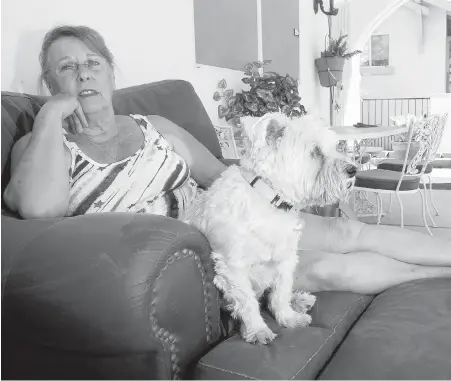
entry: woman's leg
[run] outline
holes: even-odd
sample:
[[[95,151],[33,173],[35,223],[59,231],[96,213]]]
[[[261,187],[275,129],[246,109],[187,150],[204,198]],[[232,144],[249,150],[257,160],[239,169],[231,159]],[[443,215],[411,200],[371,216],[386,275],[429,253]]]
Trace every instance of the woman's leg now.
[[[365,294],[376,294],[396,285],[413,280],[430,278],[451,277],[451,267],[439,267],[415,265],[401,262],[391,258],[372,253],[365,252],[346,254],[339,254],[310,250],[298,250],[298,262],[295,274],[293,288],[296,290],[300,289],[312,292],[325,291],[347,291]]]
[[[299,241],[299,249],[306,249],[323,251],[333,253],[339,253],[372,252],[404,262],[408,263],[431,266],[451,266],[451,241],[445,240],[398,227],[379,225],[370,225],[345,218],[325,217],[309,214],[303,214],[305,226]]]

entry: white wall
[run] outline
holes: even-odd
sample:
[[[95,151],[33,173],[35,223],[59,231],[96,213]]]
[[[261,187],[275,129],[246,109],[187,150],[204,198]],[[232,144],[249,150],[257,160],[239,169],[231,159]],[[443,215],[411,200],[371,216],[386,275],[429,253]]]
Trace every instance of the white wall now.
[[[223,77],[227,80],[229,87],[239,91],[245,86],[241,81],[243,72],[195,64],[195,52],[193,0],[130,0],[123,2],[104,0],[79,0],[75,3],[67,0],[2,0],[2,61],[1,86],[2,90],[38,93],[39,62],[38,55],[44,34],[52,27],[61,24],[80,24],[87,25],[97,30],[103,35],[117,62],[116,85],[120,88],[165,79],[187,79],[193,84],[214,124],[225,125],[225,120],[219,120],[217,113],[219,103],[211,99],[218,83]],[[311,1],[300,0],[300,10],[300,95],[306,108],[328,120],[329,114],[329,91],[319,85],[319,81],[314,62],[324,47],[324,37],[328,32],[327,17],[320,12],[315,16]],[[338,18],[334,18],[334,23],[339,24]]]
[[[395,73],[387,75],[363,75],[361,81],[361,98],[416,97],[428,97],[432,94],[442,93],[446,92],[446,84],[445,80],[446,66],[446,11],[437,7],[430,7],[429,15],[424,17],[424,30],[423,35],[424,39],[423,52],[419,51],[418,22],[418,15],[405,6],[401,6],[398,10],[382,23],[373,33],[378,34],[389,34],[389,65],[394,67]]]
[[[76,2],[65,0],[2,0],[2,90],[17,90],[36,93],[36,79],[39,73],[38,55],[43,36],[48,29],[59,24],[84,24],[98,30],[103,36],[116,58],[117,66],[116,78],[118,88],[162,79],[186,77],[194,68],[195,62],[194,50],[193,7],[192,0],[129,0],[125,2],[104,0],[80,0]]]
[[[365,43],[375,28],[391,15],[402,5],[411,0],[345,0],[342,5],[342,9],[346,9],[347,19],[348,46],[353,50],[357,49],[362,50]],[[347,61],[343,75],[343,79],[345,86],[343,93],[343,99],[344,107],[341,113],[341,118],[344,125],[351,125],[360,120],[360,84],[361,80],[360,71],[360,58],[358,55]]]
[[[448,113],[448,116],[438,151],[440,153],[451,153],[451,94],[442,94],[440,95],[436,95],[431,97],[431,114],[437,114]]]
[[[67,0],[2,0],[2,58],[1,89],[37,94],[39,90],[38,79],[40,71],[38,57],[44,33],[54,26],[62,24],[80,24],[90,26],[101,33],[116,59],[116,86],[120,88],[166,79],[184,79],[190,81],[198,93],[214,124],[227,124],[224,120],[219,121],[217,114],[218,103],[212,97],[218,83],[222,78],[226,79],[231,88],[237,90],[244,86],[241,82],[243,72],[199,65],[195,64],[195,49],[193,7],[193,0],[127,0],[126,7],[124,2],[104,0],[79,0],[75,3]]]
[[[300,84],[299,91],[301,98],[301,102],[306,108],[310,112],[318,115],[328,122],[329,120],[329,90],[320,86],[318,74],[314,62],[315,58],[319,58],[321,52],[324,48],[324,38],[328,31],[327,17],[320,12],[315,15],[313,11],[313,6],[311,1],[300,0],[299,7],[299,42],[300,46],[299,51],[300,56],[299,61],[299,78]],[[334,22],[338,21],[334,18]]]
[[[244,77],[244,73],[240,71],[227,69],[204,65],[198,65],[195,70],[191,73],[187,79],[192,83],[204,106],[213,124],[220,126],[226,126],[229,124],[223,119],[219,119],[218,114],[218,106],[222,104],[222,100],[218,102],[213,100],[213,93],[218,90],[217,85],[221,79],[225,79],[227,83],[227,88],[232,89],[236,92],[249,87],[240,81]]]

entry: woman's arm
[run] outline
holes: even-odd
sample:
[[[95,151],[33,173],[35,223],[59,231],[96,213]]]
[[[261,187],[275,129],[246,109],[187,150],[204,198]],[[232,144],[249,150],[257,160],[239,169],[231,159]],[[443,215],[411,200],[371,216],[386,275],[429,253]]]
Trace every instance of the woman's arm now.
[[[69,178],[70,154],[63,142],[63,132],[62,121],[77,110],[80,115],[81,107],[76,98],[62,94],[53,97],[40,110],[35,120],[32,132],[21,138],[13,147],[11,165],[11,178],[4,194],[5,202],[11,210],[16,211],[25,219],[62,217],[66,214],[69,201]],[[83,125],[86,125],[86,120],[82,120]]]
[[[69,197],[69,184],[68,163],[63,145],[61,128],[50,128],[46,131],[35,131],[22,137],[13,147],[11,161],[11,179],[5,191],[4,198],[5,202],[11,210],[17,211],[23,219],[48,218],[64,216],[67,210]]]
[[[221,174],[227,167],[219,160],[203,145],[188,132],[186,130],[165,118],[157,115],[149,115],[148,118],[161,135],[173,146],[174,151],[182,157],[187,163],[191,171],[192,176],[199,185],[206,188],[210,186]]]

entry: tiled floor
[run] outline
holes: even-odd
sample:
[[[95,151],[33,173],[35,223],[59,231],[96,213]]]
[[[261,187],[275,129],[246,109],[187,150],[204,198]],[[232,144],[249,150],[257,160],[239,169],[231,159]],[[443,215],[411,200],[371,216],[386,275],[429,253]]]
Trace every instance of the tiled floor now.
[[[431,213],[438,227],[433,229],[429,219],[428,223],[434,236],[445,238],[451,240],[451,163],[444,159],[434,162],[434,169],[432,173],[433,185],[440,189],[433,189],[433,194],[434,200],[440,215],[436,216],[433,208],[431,207]],[[428,234],[423,222],[421,197],[419,193],[401,196],[401,200],[404,208],[404,222],[405,228]],[[392,212],[387,214],[382,218],[381,223],[387,225],[400,226],[400,207],[395,195],[393,195]],[[383,195],[383,208],[384,212],[388,212],[390,195]],[[376,217],[361,217],[360,220],[367,223],[375,224],[377,220]],[[373,194],[369,194],[369,199],[375,203],[375,198]]]
[[[433,190],[433,195],[435,203],[440,214],[439,216],[435,216],[435,212],[431,208],[431,213],[438,227],[434,229],[428,220],[432,233],[436,236],[451,240],[451,190]],[[428,234],[423,222],[421,198],[420,193],[401,196],[401,200],[404,208],[404,224],[406,228]],[[400,226],[400,209],[399,204],[395,196],[393,195],[392,212],[385,215],[380,223],[389,225]],[[384,212],[388,212],[389,202],[389,195],[383,195],[383,208]],[[363,217],[359,220],[372,224],[376,223],[376,217]],[[372,195],[370,195],[370,200],[373,200]]]

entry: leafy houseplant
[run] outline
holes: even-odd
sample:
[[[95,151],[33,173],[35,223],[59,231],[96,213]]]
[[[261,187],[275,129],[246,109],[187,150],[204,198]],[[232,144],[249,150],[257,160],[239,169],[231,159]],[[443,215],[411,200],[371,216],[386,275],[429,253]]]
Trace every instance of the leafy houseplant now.
[[[234,132],[236,143],[239,148],[243,147],[242,140],[240,118],[244,116],[250,116],[259,117],[264,115],[269,112],[282,112],[291,117],[300,117],[306,113],[304,106],[300,102],[301,98],[298,92],[298,86],[297,81],[287,74],[286,77],[270,71],[261,74],[257,70],[272,62],[268,60],[263,61],[256,61],[246,64],[244,71],[245,77],[241,79],[243,83],[250,86],[249,90],[242,90],[236,93],[231,89],[227,89],[227,83],[223,78],[218,84],[219,91],[214,92],[213,98],[216,102],[223,100],[223,104],[218,106],[218,115],[221,120],[223,118],[236,127]]]
[[[315,59],[315,64],[318,70],[321,86],[326,87],[335,86],[339,80],[341,82],[345,60],[349,59],[356,55],[361,53],[360,49],[352,52],[348,52],[347,41],[347,35],[340,35],[338,39],[331,38],[330,36],[327,48],[321,53],[321,58]]]

